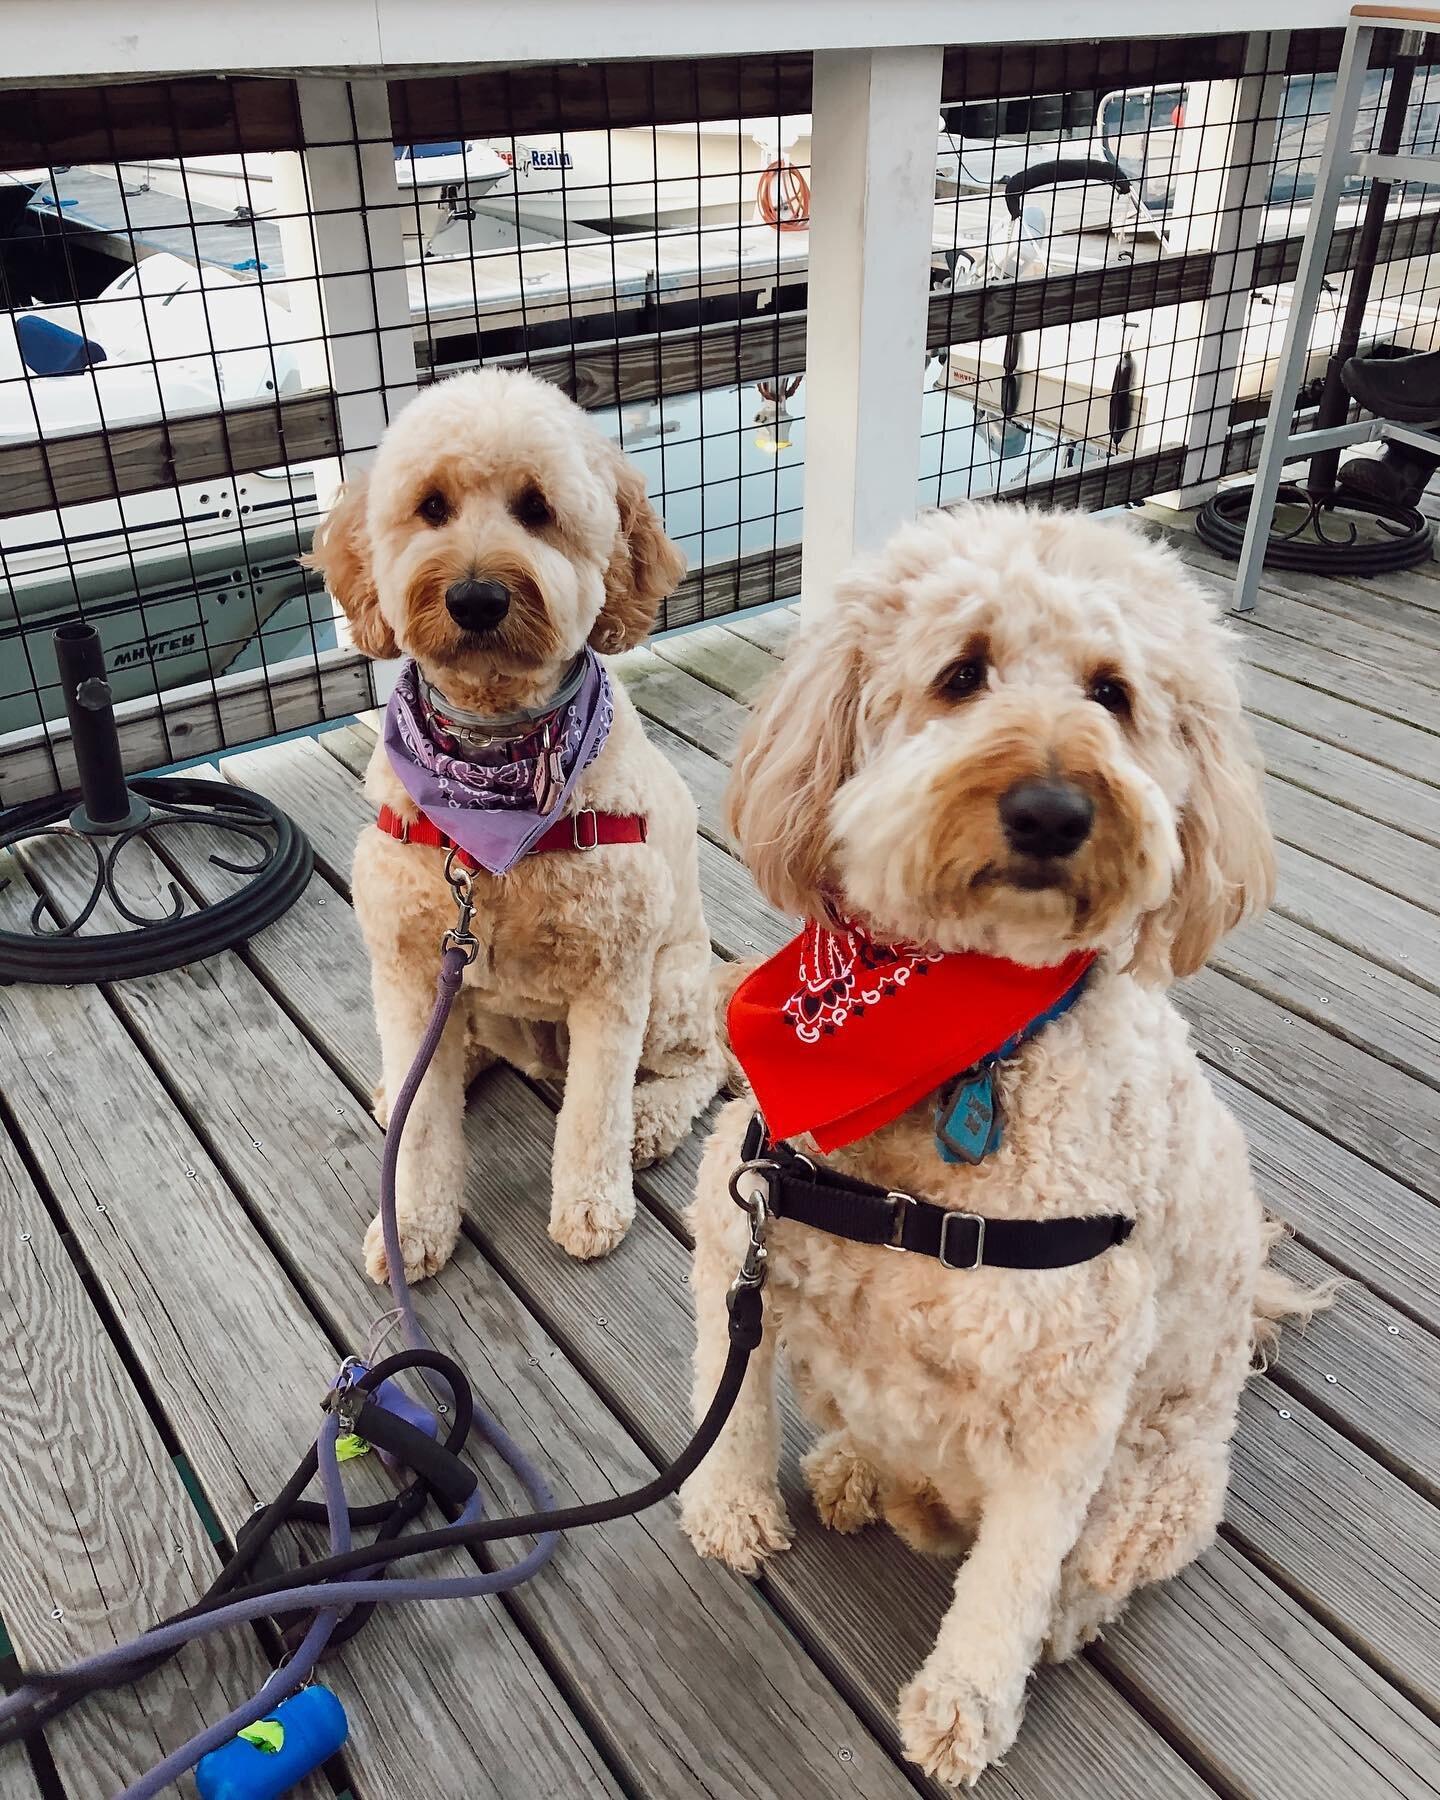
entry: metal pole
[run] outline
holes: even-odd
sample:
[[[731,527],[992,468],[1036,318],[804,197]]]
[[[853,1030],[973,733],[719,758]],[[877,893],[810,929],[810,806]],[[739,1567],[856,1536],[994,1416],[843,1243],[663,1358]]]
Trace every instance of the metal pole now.
[[[127,789],[113,706],[112,690],[105,676],[103,653],[97,630],[87,623],[72,623],[55,629],[53,644],[69,722],[82,799],[69,820],[74,829],[87,835],[114,835],[143,823],[149,815],[148,804]]]
[[[1292,415],[1308,353],[1310,330],[1331,244],[1343,176],[1351,157],[1351,138],[1374,29],[1365,20],[1352,17],[1347,30],[1324,149],[1317,176],[1281,354],[1275,375],[1260,459],[1252,487],[1245,536],[1234,585],[1233,610],[1248,611],[1254,607],[1284,467],[1289,458]]]
[[[1329,362],[1314,427],[1321,430],[1344,422],[1350,402],[1341,378],[1341,370],[1358,349],[1378,249],[1391,192],[1391,183],[1377,179],[1370,184],[1341,326],[1335,350]],[[1393,157],[1400,149],[1418,58],[1425,40],[1421,33],[1395,33],[1398,49],[1380,135],[1379,154]],[[1332,493],[1337,483],[1340,449],[1330,449],[1311,457],[1308,484],[1312,492]]]

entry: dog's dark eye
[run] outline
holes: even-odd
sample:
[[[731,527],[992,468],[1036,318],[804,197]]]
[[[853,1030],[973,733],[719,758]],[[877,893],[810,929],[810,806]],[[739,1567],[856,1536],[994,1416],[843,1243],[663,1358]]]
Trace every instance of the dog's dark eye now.
[[[948,697],[958,699],[965,698],[976,692],[984,685],[987,674],[987,663],[983,657],[973,656],[961,660],[949,666],[941,675],[938,686],[941,693]]]
[[[435,491],[426,495],[417,509],[419,514],[432,524],[441,525],[450,517],[450,508],[444,496]]]
[[[526,487],[515,500],[511,509],[517,521],[530,530],[541,529],[552,522],[554,516],[544,495],[538,488]]]
[[[1131,695],[1124,682],[1111,675],[1100,675],[1091,680],[1088,690],[1088,698],[1119,718],[1128,717],[1131,711]]]

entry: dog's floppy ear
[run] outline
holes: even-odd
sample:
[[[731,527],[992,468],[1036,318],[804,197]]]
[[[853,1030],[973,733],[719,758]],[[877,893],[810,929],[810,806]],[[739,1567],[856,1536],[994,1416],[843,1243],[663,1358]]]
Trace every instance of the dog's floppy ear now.
[[[840,620],[821,629],[803,625],[778,677],[758,702],[739,746],[726,798],[726,822],[760,891],[779,911],[824,920],[833,908],[831,802],[854,768],[861,687],[860,655],[855,635]]]
[[[593,648],[610,655],[636,646],[648,636],[660,604],[677,586],[686,568],[682,554],[666,536],[662,522],[647,497],[643,475],[614,445],[606,446],[615,484],[619,521],[614,548],[604,577],[605,603],[588,637]]]
[[[389,626],[381,613],[374,579],[366,517],[367,476],[362,472],[345,483],[315,534],[312,552],[301,559],[305,566],[320,569],[329,593],[339,602],[349,622],[354,646],[366,655],[380,660],[398,657],[401,651]]]
[[[1238,688],[1231,670],[1222,663],[1211,671],[1203,692],[1192,696],[1181,716],[1179,733],[1190,767],[1190,782],[1178,820],[1183,864],[1169,902],[1143,921],[1132,963],[1139,975],[1159,980],[1189,976],[1202,967],[1222,937],[1248,917],[1263,911],[1273,896],[1275,881],[1274,847],[1264,809],[1261,762],[1243,716]]]

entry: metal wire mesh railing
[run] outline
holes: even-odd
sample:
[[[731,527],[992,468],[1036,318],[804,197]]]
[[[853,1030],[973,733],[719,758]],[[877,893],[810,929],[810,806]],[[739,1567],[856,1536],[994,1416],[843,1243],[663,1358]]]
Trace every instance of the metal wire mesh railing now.
[[[6,94],[0,123],[0,805],[64,785],[69,762],[48,639],[55,624],[82,617],[100,629],[130,768],[153,767],[352,712],[372,698],[372,676],[301,554],[344,474],[363,467],[393,413],[424,383],[480,363],[522,364],[571,393],[641,467],[690,570],[659,621],[671,628],[799,591],[808,313],[827,302],[809,283],[811,189],[809,57],[738,57],[705,61],[491,69],[400,79],[214,79]],[[990,493],[1094,507],[1202,485],[1249,461],[1283,326],[1340,38],[1316,32],[1083,45],[955,47],[946,54],[936,144],[919,503]],[[1431,261],[1440,201],[1411,188],[1392,206],[1367,316],[1367,348],[1429,348],[1436,311]],[[1337,311],[1354,247],[1355,196],[1332,251]],[[1438,117],[1427,68],[1417,85],[1413,132],[1433,142]],[[1366,117],[1373,125],[1387,77],[1377,66]]]

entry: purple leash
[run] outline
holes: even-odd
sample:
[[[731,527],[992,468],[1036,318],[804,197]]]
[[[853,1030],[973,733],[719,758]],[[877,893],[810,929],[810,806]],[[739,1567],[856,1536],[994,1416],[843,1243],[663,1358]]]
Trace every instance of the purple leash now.
[[[172,1752],[163,1762],[117,1796],[115,1800],[150,1800],[205,1756],[269,1713],[306,1683],[344,1613],[357,1604],[481,1597],[509,1591],[533,1576],[553,1554],[559,1535],[554,1530],[540,1535],[524,1558],[505,1569],[471,1576],[424,1578],[356,1578],[287,1589],[287,1609],[317,1609],[300,1645],[252,1698]],[[474,950],[470,931],[469,882],[455,884],[461,915],[459,929],[446,933],[434,1008],[412,1065],[393,1106],[382,1157],[380,1209],[390,1288],[410,1348],[430,1351],[404,1272],[396,1207],[396,1180],[400,1142],[413,1101],[434,1057]],[[113,1675],[217,1630],[268,1617],[276,1610],[273,1596],[234,1602],[151,1631],[140,1638],[76,1662],[66,1675]],[[350,1528],[336,1448],[340,1420],[330,1410],[318,1436],[316,1447],[333,1555],[350,1550]],[[520,1480],[536,1513],[553,1510],[553,1499],[544,1478],[502,1426],[477,1403],[473,1423]],[[0,1702],[0,1727],[46,1699],[47,1689],[40,1681],[22,1686]],[[478,1513],[478,1491],[457,1522],[464,1523]]]

